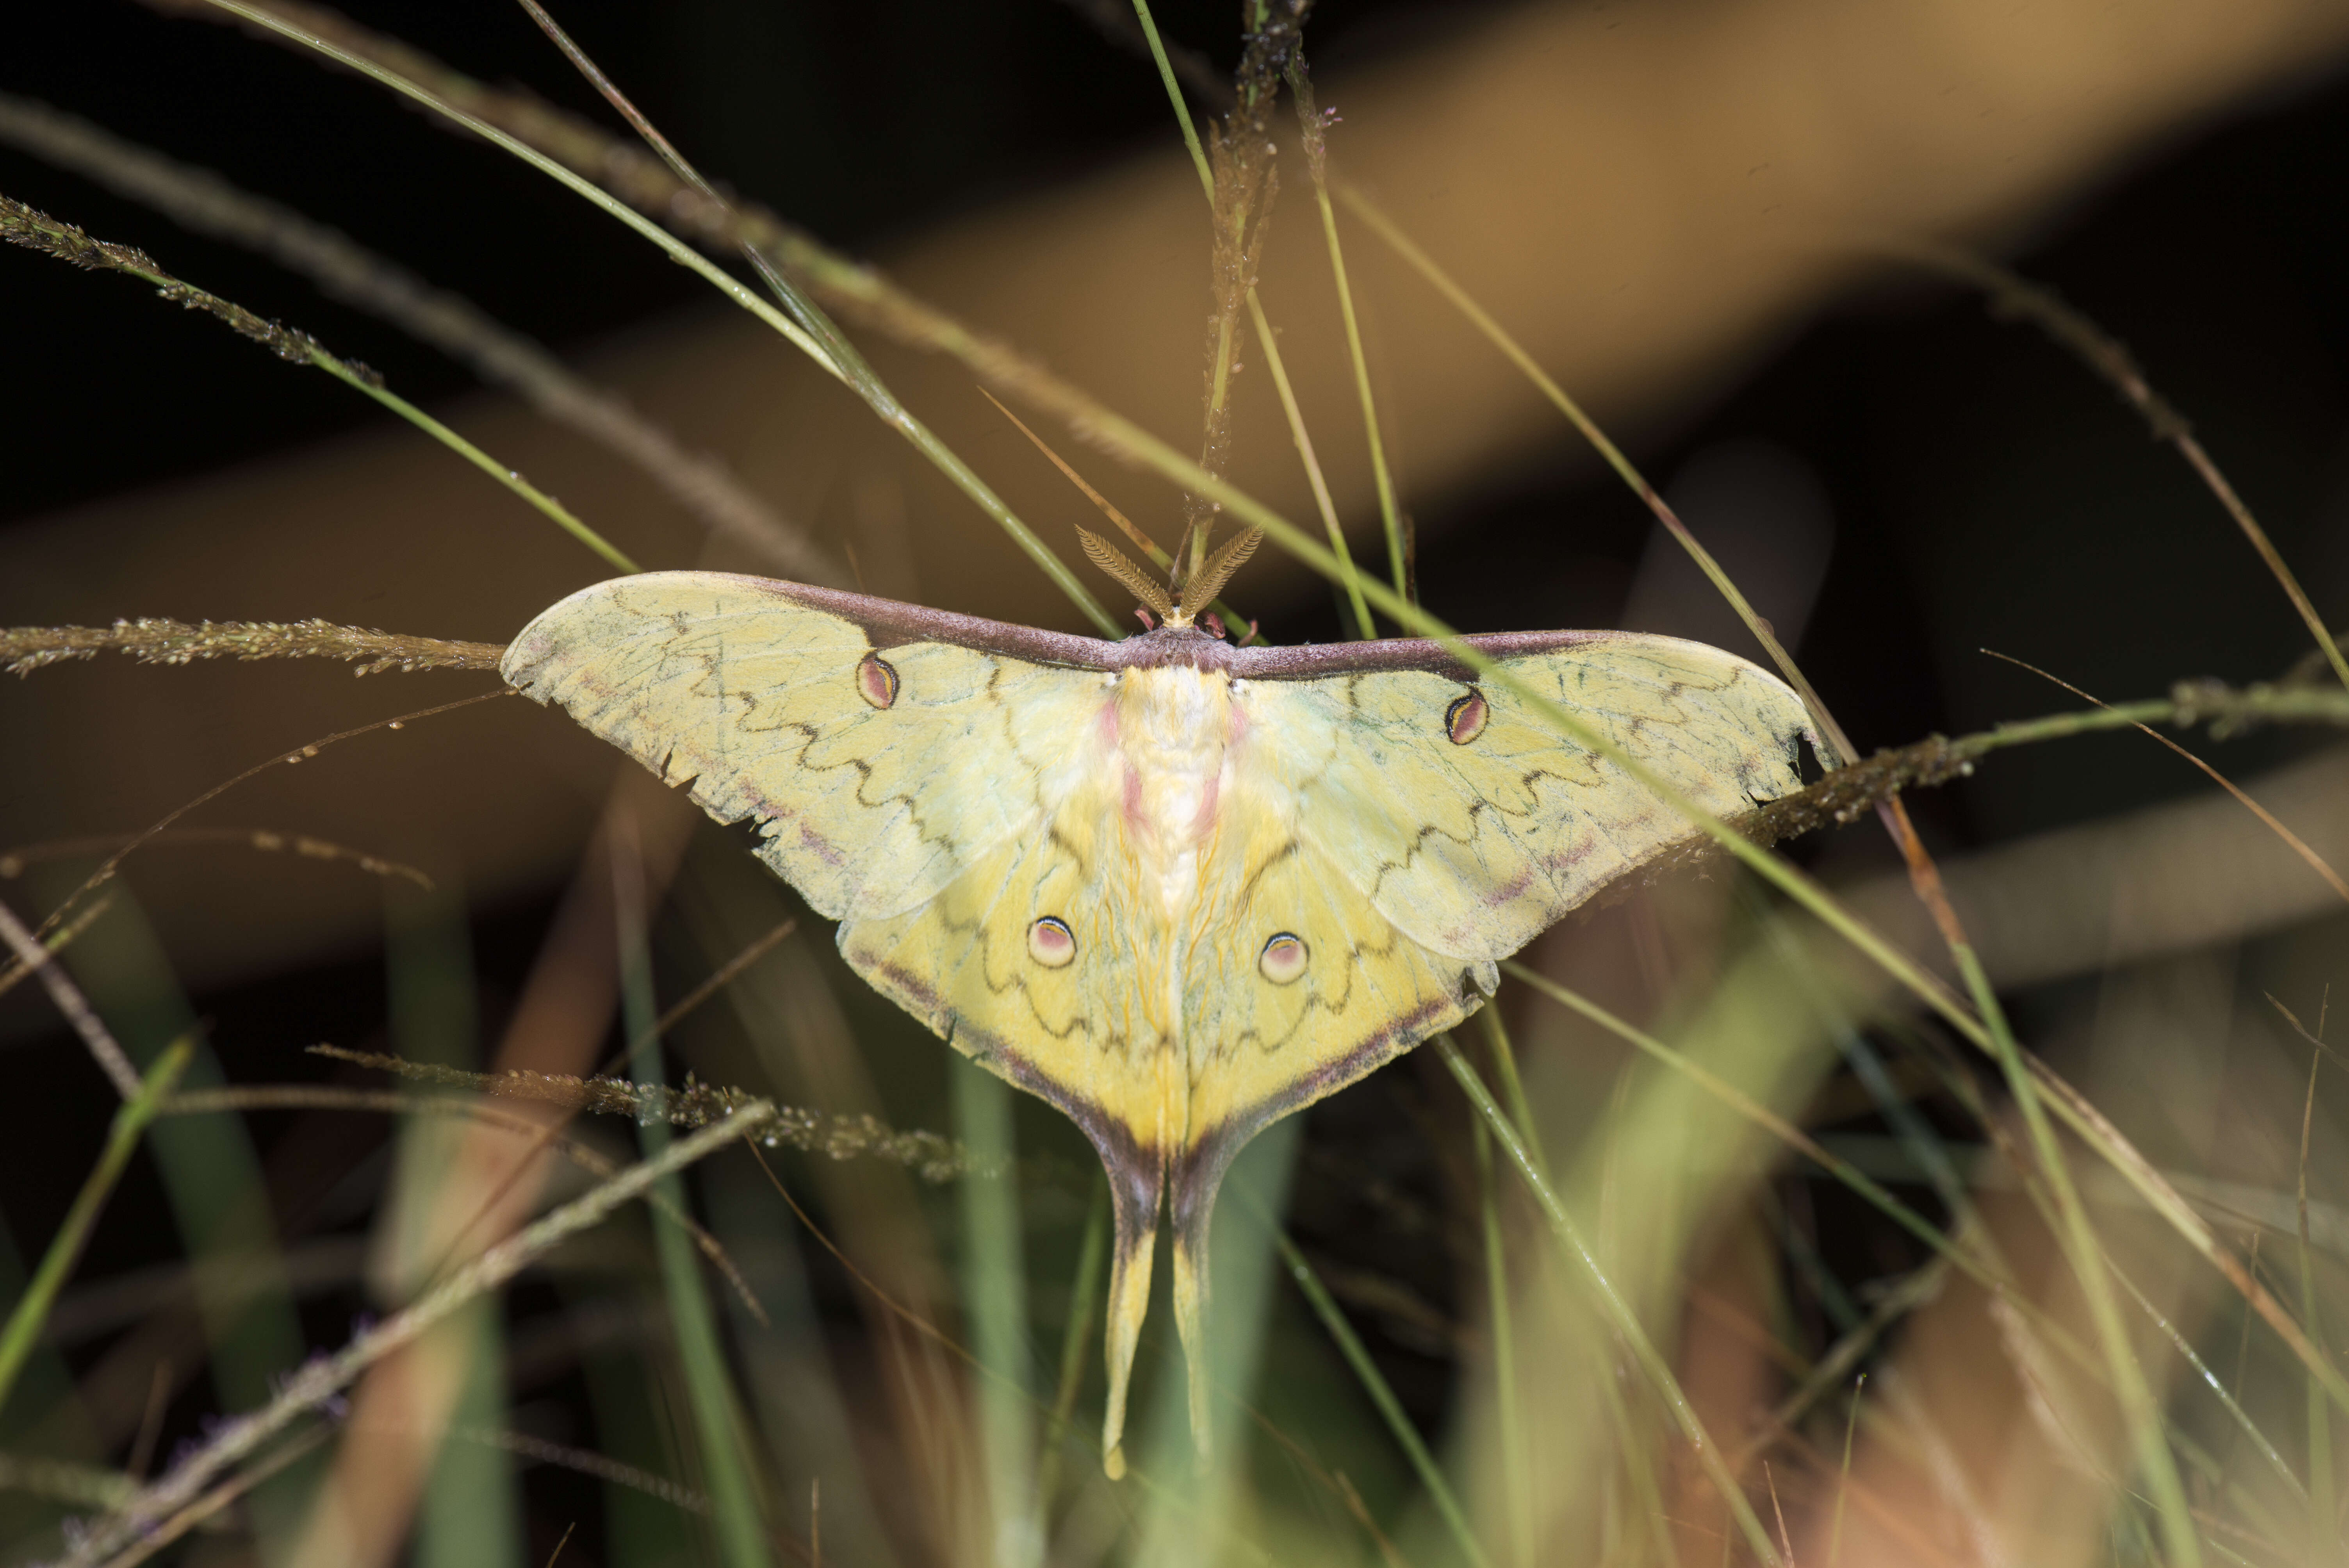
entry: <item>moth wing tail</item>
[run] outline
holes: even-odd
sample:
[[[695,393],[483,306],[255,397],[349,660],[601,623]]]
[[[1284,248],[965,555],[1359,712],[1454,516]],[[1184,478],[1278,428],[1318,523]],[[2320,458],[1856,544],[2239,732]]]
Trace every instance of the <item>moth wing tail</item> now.
[[[1174,1300],[1177,1327],[1185,1356],[1187,1376],[1189,1418],[1198,1459],[1203,1467],[1213,1455],[1210,1365],[1205,1319],[1209,1292],[1207,1238],[1209,1208],[1202,1205],[1192,1224],[1178,1225],[1174,1243]]]
[[[1164,1172],[1154,1160],[1146,1166],[1120,1169],[1121,1162],[1109,1162],[1113,1202],[1114,1240],[1105,1333],[1108,1385],[1102,1441],[1104,1470],[1112,1480],[1122,1479],[1126,1468],[1122,1444],[1130,1380],[1140,1329],[1148,1308]]]
[[[1213,1454],[1212,1364],[1206,1322],[1211,1299],[1209,1253],[1211,1221],[1221,1181],[1239,1151],[1259,1129],[1245,1124],[1222,1130],[1173,1161],[1169,1208],[1173,1238],[1174,1308],[1186,1366],[1190,1419],[1197,1456],[1203,1467]]]

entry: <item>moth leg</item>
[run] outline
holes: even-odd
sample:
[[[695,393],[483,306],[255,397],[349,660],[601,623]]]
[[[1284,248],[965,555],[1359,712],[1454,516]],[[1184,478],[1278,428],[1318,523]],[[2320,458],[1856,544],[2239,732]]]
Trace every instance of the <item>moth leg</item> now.
[[[1102,1149],[1112,1193],[1114,1240],[1105,1336],[1108,1385],[1102,1443],[1105,1473],[1113,1480],[1123,1478],[1126,1466],[1122,1446],[1130,1378],[1141,1326],[1148,1308],[1159,1211],[1164,1184],[1163,1165],[1155,1150],[1123,1150],[1139,1158],[1123,1159]]]

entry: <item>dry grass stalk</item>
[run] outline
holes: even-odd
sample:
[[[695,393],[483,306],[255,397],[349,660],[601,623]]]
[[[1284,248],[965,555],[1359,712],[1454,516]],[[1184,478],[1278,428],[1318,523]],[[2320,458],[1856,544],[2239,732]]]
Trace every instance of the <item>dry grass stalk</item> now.
[[[235,331],[291,363],[307,364],[332,357],[311,335],[266,319],[242,306],[172,277],[136,247],[98,240],[75,226],[0,194],[0,240],[45,253],[83,269],[123,273],[153,284],[163,298],[214,316]],[[380,376],[355,361],[337,361],[348,373],[369,385],[380,386]]]
[[[752,492],[717,457],[690,449],[616,395],[579,377],[540,344],[502,325],[467,299],[434,286],[337,231],[232,184],[211,171],[186,166],[36,101],[0,93],[0,139],[160,211],[191,231],[247,247],[312,280],[328,295],[376,315],[471,368],[486,383],[512,389],[545,418],[574,429],[637,466],[706,525],[755,550],[786,573],[802,580],[845,587],[846,575],[832,556]]]
[[[410,1061],[398,1057],[322,1045],[310,1047],[313,1053],[392,1073],[409,1079],[591,1113],[626,1116],[642,1122],[661,1120],[681,1128],[700,1128],[764,1101],[742,1090],[688,1080],[680,1088],[637,1084],[623,1079],[546,1074],[524,1070],[486,1074]],[[1002,1173],[975,1161],[959,1142],[927,1130],[895,1130],[870,1114],[839,1115],[804,1108],[776,1106],[760,1142],[765,1147],[786,1146],[839,1160],[870,1156],[901,1164],[931,1183]]]
[[[326,1406],[370,1366],[417,1339],[463,1305],[506,1284],[543,1253],[597,1223],[668,1175],[684,1169],[727,1143],[754,1133],[771,1122],[773,1107],[753,1101],[722,1121],[706,1127],[481,1253],[403,1311],[357,1335],[339,1352],[315,1358],[286,1378],[279,1391],[264,1407],[216,1427],[212,1439],[140,1492],[129,1505],[90,1527],[63,1561],[66,1568],[94,1568],[202,1497],[217,1479],[254,1454],[304,1414]]]
[[[202,622],[192,624],[165,618],[142,617],[103,627],[69,626],[0,628],[0,673],[25,676],[42,666],[68,660],[94,658],[100,651],[119,651],[144,664],[182,665],[200,659],[326,658],[358,664],[357,675],[435,669],[495,670],[504,650],[498,645],[413,636],[338,625],[316,618],[296,622]]]

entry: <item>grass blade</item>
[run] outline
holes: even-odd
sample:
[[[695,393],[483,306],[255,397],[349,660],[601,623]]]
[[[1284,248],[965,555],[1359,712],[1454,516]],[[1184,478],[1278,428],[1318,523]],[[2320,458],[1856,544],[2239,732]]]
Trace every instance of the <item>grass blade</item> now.
[[[217,1477],[256,1452],[274,1436],[347,1387],[367,1367],[413,1341],[466,1304],[511,1280],[545,1253],[594,1226],[670,1175],[773,1122],[774,1108],[767,1102],[754,1102],[545,1215],[469,1261],[405,1310],[354,1336],[339,1352],[302,1364],[262,1408],[218,1426],[212,1439],[138,1494],[129,1505],[97,1524],[65,1559],[61,1568],[88,1568],[201,1495]]]
[[[730,1568],[770,1568],[771,1561],[750,1467],[745,1462],[741,1436],[744,1427],[692,1238],[667,1211],[685,1212],[687,1199],[682,1180],[673,1171],[654,1182],[649,1191],[667,1201],[651,1216],[663,1287],[684,1372],[720,1558]],[[663,1082],[640,873],[634,854],[617,851],[613,855],[621,955],[622,1014],[631,1046],[630,1075],[641,1086]],[[672,1147],[672,1130],[665,1118],[648,1117],[639,1121],[639,1140],[649,1161],[661,1159]]]
[[[192,1058],[193,1043],[184,1039],[169,1046],[140,1081],[138,1092],[116,1111],[106,1144],[0,1334],[0,1406],[5,1399],[39,1335],[50,1309],[87,1243],[99,1214],[162,1100],[172,1091]]]
[[[323,19],[313,15],[306,25],[245,0],[204,0],[212,7],[275,34],[410,98],[533,167],[639,233],[799,347],[828,373],[854,387],[854,378],[800,323],[738,281],[695,249],[587,179],[400,70],[369,57],[368,48],[390,54],[354,28],[344,27],[342,37],[331,38],[316,27]],[[1105,637],[1119,637],[1122,629],[1074,574],[957,456],[890,397],[873,403],[876,414],[903,435],[1000,527]],[[452,72],[438,71],[478,100],[491,96]],[[403,48],[395,52],[409,67],[424,67],[430,63]],[[731,214],[716,219],[724,226]]]
[[[2199,1568],[2200,1544],[2176,1463],[2163,1431],[2160,1412],[2120,1314],[2102,1247],[2074,1181],[2034,1074],[2026,1064],[1988,978],[1971,947],[1959,943],[1954,954],[1968,989],[1991,1036],[1994,1055],[2024,1121],[2036,1159],[2061,1217],[2059,1234],[2087,1303],[2140,1470],[2159,1513],[2164,1544],[2173,1563],[2184,1568]]]
[[[1253,287],[1247,296],[1258,343],[1263,352],[1295,444],[1302,460],[1332,552],[1341,564],[1347,598],[1360,638],[1371,641],[1377,634],[1370,610],[1361,593],[1357,570],[1345,540],[1324,475],[1306,428],[1272,329]]]
[[[535,508],[618,570],[631,574],[642,569],[562,504],[386,387],[377,373],[331,354],[307,334],[288,329],[165,273],[140,250],[96,240],[73,226],[0,196],[0,237],[85,268],[117,272],[151,283],[164,298],[208,314],[289,362],[309,364],[368,397],[443,444]]]
[[[1083,1376],[1104,1284],[1112,1203],[1105,1181],[1095,1184],[1081,1243],[1059,1362],[1056,1393],[1047,1418],[1036,1490],[1040,1512],[1050,1511],[1058,1490],[1062,1449]]]
[[[1288,77],[1299,120],[1309,172],[1313,182],[1326,246],[1344,325],[1352,373],[1362,412],[1369,456],[1388,550],[1394,591],[1402,599],[1416,599],[1409,551],[1402,529],[1394,485],[1387,459],[1352,293],[1335,219],[1326,170],[1326,122],[1317,109],[1302,55],[1292,56]]]
[[[974,1352],[994,1376],[978,1379],[979,1428],[994,1535],[986,1559],[1000,1568],[1021,1568],[1040,1560],[1044,1538],[1037,1514],[1032,1379],[1027,1329],[1025,1275],[1016,1181],[1009,1177],[970,1174],[959,1183],[965,1304],[974,1327]],[[1010,1171],[1015,1150],[1011,1088],[977,1066],[951,1066],[957,1131],[975,1161],[999,1171]]]
[[[1477,1568],[1492,1568],[1460,1504],[1426,1445],[1345,1316],[1287,1233],[1267,1220],[1288,1274],[1348,1363],[1404,1452],[1451,1532],[1464,1558]]]
[[[1480,1192],[1494,1378],[1502,1449],[1504,1502],[1514,1568],[1532,1568],[1534,1530],[1531,1481],[1527,1473],[1525,1428],[1519,1404],[1512,1317],[1511,1285],[1506,1261],[1504,1228],[1492,1157],[1490,1135],[1481,1122],[1475,1125],[1475,1149]]]
[[[1605,1274],[1548,1181],[1537,1166],[1523,1138],[1492,1097],[1490,1091],[1448,1037],[1438,1037],[1434,1043],[1442,1059],[1534,1193],[1557,1238],[1588,1274],[1609,1326],[1629,1347],[1703,1467],[1754,1555],[1771,1568],[1784,1568],[1784,1558],[1726,1466],[1723,1457],[1639,1318]]]

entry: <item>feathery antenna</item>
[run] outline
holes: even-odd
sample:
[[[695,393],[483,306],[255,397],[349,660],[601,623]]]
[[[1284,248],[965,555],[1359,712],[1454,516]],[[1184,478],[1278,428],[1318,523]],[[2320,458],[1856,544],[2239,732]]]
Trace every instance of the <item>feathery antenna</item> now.
[[[1184,587],[1174,624],[1185,624],[1216,601],[1225,584],[1254,552],[1263,538],[1261,531],[1251,528],[1220,546]]]
[[[1146,570],[1118,551],[1099,535],[1080,526],[1077,530],[1083,551],[1098,568],[1127,588],[1143,605],[1171,625],[1187,624],[1191,617],[1188,610],[1179,610],[1168,592]]]

